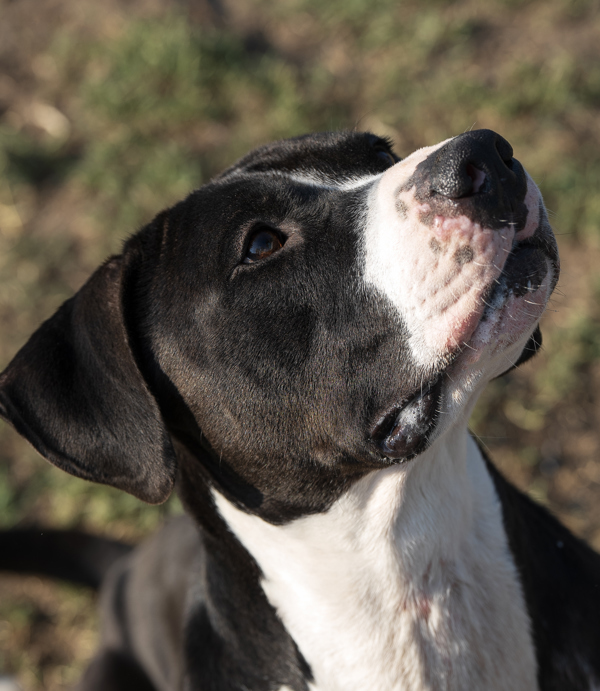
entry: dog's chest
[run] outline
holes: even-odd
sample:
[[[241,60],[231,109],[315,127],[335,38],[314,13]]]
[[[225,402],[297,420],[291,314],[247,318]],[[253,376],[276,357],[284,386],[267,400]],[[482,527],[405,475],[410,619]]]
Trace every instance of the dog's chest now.
[[[523,598],[501,526],[498,502],[486,471],[476,458],[467,463],[471,471],[454,484],[450,467],[431,454],[408,474],[401,468],[372,473],[326,513],[301,519],[284,527],[272,526],[235,508],[220,496],[216,496],[219,509],[236,535],[256,559],[264,575],[262,587],[311,668],[314,679],[311,688],[316,691],[451,690],[473,689],[530,691],[536,688],[534,653]]]

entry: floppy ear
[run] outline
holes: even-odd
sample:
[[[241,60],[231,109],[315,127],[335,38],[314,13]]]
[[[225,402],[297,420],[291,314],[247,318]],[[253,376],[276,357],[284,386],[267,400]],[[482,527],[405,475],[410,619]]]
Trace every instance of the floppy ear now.
[[[167,499],[173,487],[176,470],[175,454],[157,404],[137,366],[130,344],[124,317],[124,307],[128,259],[126,253],[109,260],[98,269],[75,296],[63,304],[55,315],[43,323],[0,376],[0,413],[50,462],[73,475],[122,489],[149,503],[159,503]]]

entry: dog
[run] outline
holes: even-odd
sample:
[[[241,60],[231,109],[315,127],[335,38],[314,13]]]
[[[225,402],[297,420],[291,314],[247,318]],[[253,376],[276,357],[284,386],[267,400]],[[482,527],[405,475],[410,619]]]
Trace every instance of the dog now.
[[[79,686],[87,691],[392,691],[441,690],[580,691],[600,688],[600,557],[502,477],[467,430],[468,415],[485,384],[531,357],[540,348],[539,320],[560,274],[557,247],[538,188],[500,134],[477,129],[399,159],[386,139],[360,132],[313,134],[260,147],[144,227],[35,333],[0,377],[0,413],[52,463],[75,476],[115,486],[152,504],[165,501],[176,485],[187,513],[134,550],[72,534],[46,533],[29,543],[24,532],[3,535],[3,568],[36,569],[102,586],[102,644]]]

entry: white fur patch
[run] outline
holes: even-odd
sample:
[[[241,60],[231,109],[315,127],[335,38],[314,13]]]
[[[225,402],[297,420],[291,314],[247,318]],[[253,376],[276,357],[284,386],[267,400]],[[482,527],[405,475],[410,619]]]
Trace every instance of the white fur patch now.
[[[430,205],[416,201],[414,189],[403,189],[418,165],[446,142],[421,149],[386,171],[370,192],[365,225],[364,254],[364,282],[390,299],[408,330],[411,354],[416,365],[433,369],[439,368],[453,351],[468,344],[475,332],[487,306],[483,298],[498,279],[515,242],[524,240],[536,230],[539,217],[540,192],[528,176],[525,202],[530,212],[525,227],[516,234],[511,223],[499,231],[486,228],[464,216],[453,217],[435,216],[427,226],[422,222],[422,214],[431,213]],[[521,300],[511,314],[524,313],[530,333],[549,298],[550,276],[541,288]],[[502,333],[502,347],[515,340],[516,322]]]
[[[348,191],[359,188],[376,181],[384,174],[381,173],[372,175],[336,178],[326,176],[325,174],[315,171],[311,175],[310,170],[302,173],[287,173],[289,172],[280,173],[287,178],[298,183],[326,189],[335,189],[344,191]]]
[[[531,691],[537,689],[534,652],[524,600],[503,529],[499,502],[479,451],[464,427],[448,432],[412,463],[373,472],[357,483],[325,513],[304,517],[284,526],[275,526],[240,510],[215,491],[218,509],[236,536],[257,561],[263,573],[263,589],[313,671],[315,691],[507,691]]]

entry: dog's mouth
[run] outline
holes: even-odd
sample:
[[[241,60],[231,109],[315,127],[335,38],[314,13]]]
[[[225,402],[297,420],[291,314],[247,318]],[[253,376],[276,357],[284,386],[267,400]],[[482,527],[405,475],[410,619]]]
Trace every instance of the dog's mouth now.
[[[370,437],[376,443],[381,454],[386,458],[395,462],[408,461],[425,449],[436,424],[439,411],[439,404],[442,388],[442,372],[436,378],[424,384],[419,390],[390,409],[379,418],[371,430]]]
[[[543,287],[550,268],[553,268],[553,280],[548,292],[554,288],[558,275],[558,256],[554,244],[549,242],[544,234],[538,232],[532,237],[522,242],[515,244],[499,278],[491,287],[483,300],[487,304],[479,323],[488,321],[493,313],[506,307],[511,297],[518,298],[526,296],[531,296]]]

